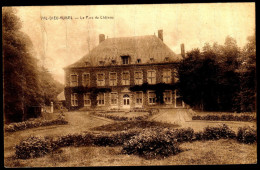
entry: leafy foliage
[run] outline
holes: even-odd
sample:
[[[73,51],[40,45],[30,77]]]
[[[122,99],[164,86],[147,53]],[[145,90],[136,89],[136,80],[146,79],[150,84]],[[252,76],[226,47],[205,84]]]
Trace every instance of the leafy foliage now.
[[[249,144],[253,143],[257,141],[257,135],[256,130],[248,126],[249,127],[240,127],[238,131],[237,138],[238,141],[244,143]]]
[[[227,37],[224,45],[219,45],[215,43],[211,46],[207,42],[203,48],[202,52],[198,49],[193,49],[187,53],[187,57],[179,64],[178,71],[179,82],[178,83],[178,88],[183,98],[184,102],[192,107],[204,110],[227,111],[235,111],[239,112],[244,111],[251,111],[255,110],[256,88],[255,65],[255,39],[251,37],[243,52],[238,47],[234,38]]]

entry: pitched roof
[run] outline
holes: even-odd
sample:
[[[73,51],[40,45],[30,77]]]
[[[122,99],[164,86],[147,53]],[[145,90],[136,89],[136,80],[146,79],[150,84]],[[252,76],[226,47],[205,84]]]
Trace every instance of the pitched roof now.
[[[112,60],[115,60],[117,66],[122,64],[121,60],[121,56],[130,56],[130,64],[136,64],[137,59],[141,59],[141,64],[145,64],[150,63],[150,58],[154,59],[154,63],[164,63],[166,58],[168,58],[168,62],[176,62],[181,60],[181,56],[174,53],[167,45],[163,43],[163,41],[154,35],[149,35],[145,36],[122,37],[118,38],[108,38],[103,41],[96,47],[78,61],[66,67],[67,68],[73,68],[91,66],[99,66],[99,61],[104,61],[103,66],[112,65]]]

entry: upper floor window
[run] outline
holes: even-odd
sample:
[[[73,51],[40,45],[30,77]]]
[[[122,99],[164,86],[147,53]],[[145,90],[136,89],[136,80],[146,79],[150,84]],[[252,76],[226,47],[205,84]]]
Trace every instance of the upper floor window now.
[[[142,71],[137,71],[134,73],[135,83],[137,85],[141,85],[143,82],[143,75]]]
[[[70,77],[70,86],[72,86],[73,87],[78,86],[78,75],[76,74],[71,74]]]
[[[167,70],[163,70],[162,79],[163,77],[163,83],[167,83],[167,84],[171,83],[171,70],[169,69]]]
[[[141,59],[137,59],[137,63],[141,63]]]
[[[90,106],[91,104],[90,93],[84,93],[84,106]]]
[[[109,85],[112,86],[116,86],[117,84],[117,73],[115,72],[110,72],[109,75]]]
[[[71,106],[78,106],[78,97],[77,93],[73,93],[72,95],[71,93]]]
[[[129,56],[121,56],[122,58],[122,64],[129,64]]]
[[[147,73],[147,80],[148,84],[155,84],[156,82],[156,71],[154,70],[148,70]]]
[[[84,73],[82,77],[82,85],[85,86],[90,86],[90,74],[88,73]]]
[[[129,71],[126,71],[122,72],[122,85],[130,85],[130,75]]]
[[[116,64],[116,60],[112,60],[111,62],[112,64]]]
[[[105,86],[105,74],[103,73],[98,73],[97,76],[97,86]]]

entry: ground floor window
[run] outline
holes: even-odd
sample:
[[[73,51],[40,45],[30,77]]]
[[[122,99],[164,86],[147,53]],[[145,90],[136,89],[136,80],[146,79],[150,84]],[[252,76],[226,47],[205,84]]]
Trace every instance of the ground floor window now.
[[[84,93],[84,106],[90,106],[91,105],[90,94],[91,93]]]
[[[136,92],[136,104],[140,104],[138,105],[142,104],[143,93],[141,92]]]
[[[78,106],[78,97],[77,93],[73,93],[72,95],[71,93],[71,106]]]
[[[171,104],[172,102],[172,91],[171,90],[167,90],[163,93],[164,97],[164,102],[167,104]]]
[[[111,93],[111,105],[117,105],[117,97],[118,99],[117,95],[118,96],[116,92],[112,92],[114,93]]]
[[[177,89],[175,92],[175,96],[176,100],[175,98],[176,106],[177,107],[183,107],[183,102],[179,91]]]
[[[148,96],[149,104],[155,104],[156,102],[156,93],[154,92],[148,92]]]
[[[105,103],[105,93],[99,93],[97,97],[97,104],[100,105],[104,105]]]

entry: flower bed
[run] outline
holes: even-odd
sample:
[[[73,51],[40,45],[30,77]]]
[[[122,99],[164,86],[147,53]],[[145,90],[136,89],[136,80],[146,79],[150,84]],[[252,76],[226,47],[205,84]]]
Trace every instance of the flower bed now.
[[[91,112],[92,115],[103,117],[118,121],[130,121],[141,120],[145,120],[154,115],[158,113],[160,111],[157,109],[151,109],[153,110],[149,110],[147,114],[142,115],[138,116],[131,116],[133,117],[125,116],[122,112],[122,115],[116,114],[114,116],[112,112]]]
[[[26,129],[39,127],[43,126],[58,125],[68,124],[68,120],[67,122],[63,116],[60,116],[59,118],[52,120],[41,120],[27,121],[15,123],[11,123],[11,124],[5,126],[5,131],[8,132],[15,132],[20,130],[24,130]]]
[[[192,116],[192,120],[201,120],[218,121],[255,121],[257,117],[248,115],[243,115],[237,116],[239,115],[234,115],[228,114],[230,115],[213,115],[199,116],[201,115]]]

